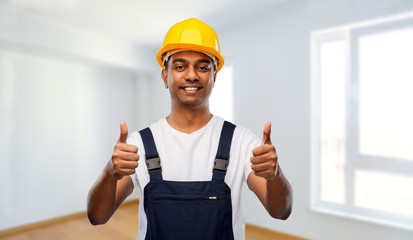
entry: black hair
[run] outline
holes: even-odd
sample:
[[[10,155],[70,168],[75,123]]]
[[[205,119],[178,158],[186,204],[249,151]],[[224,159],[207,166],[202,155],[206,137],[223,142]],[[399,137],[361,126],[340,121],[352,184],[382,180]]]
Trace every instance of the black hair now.
[[[166,60],[164,60],[164,65],[166,71],[168,68],[169,59],[170,57]]]

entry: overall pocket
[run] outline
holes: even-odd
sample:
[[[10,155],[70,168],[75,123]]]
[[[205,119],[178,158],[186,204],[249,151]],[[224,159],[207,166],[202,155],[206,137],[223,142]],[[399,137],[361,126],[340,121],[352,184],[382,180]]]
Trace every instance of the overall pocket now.
[[[147,207],[148,227],[151,233],[152,239],[194,239],[199,240],[206,239],[232,239],[232,215],[231,206],[222,198],[216,194],[212,193],[211,194],[193,195],[156,195],[148,196],[147,201],[149,201]]]

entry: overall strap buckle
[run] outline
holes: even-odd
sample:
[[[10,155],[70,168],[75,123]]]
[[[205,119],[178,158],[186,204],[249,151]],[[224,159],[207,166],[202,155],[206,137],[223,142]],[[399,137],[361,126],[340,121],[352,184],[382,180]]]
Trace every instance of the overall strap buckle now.
[[[229,160],[222,159],[218,158],[215,158],[214,163],[214,167],[213,169],[215,170],[226,171],[228,167],[229,161]]]
[[[161,162],[155,143],[152,132],[151,131],[149,127],[147,127],[139,132],[141,136],[142,140],[145,150],[145,155],[146,161],[145,161],[150,177],[151,180],[162,180],[161,166]],[[159,170],[160,171],[156,171],[154,170]]]
[[[154,170],[155,169],[159,169],[161,168],[160,159],[159,157],[156,158],[146,159],[146,165],[148,169],[148,171]]]
[[[219,143],[217,152],[215,160],[214,159],[213,178],[212,176],[213,181],[224,181],[225,175],[226,172],[229,164],[230,152],[231,145],[234,131],[236,126],[233,124],[227,121],[225,121],[222,128]]]

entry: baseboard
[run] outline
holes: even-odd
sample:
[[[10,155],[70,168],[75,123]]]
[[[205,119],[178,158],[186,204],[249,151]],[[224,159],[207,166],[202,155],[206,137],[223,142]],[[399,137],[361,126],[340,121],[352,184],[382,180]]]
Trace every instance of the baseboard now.
[[[86,211],[82,211],[84,212],[80,212],[67,215],[42,221],[15,227],[3,230],[0,231],[0,239],[3,237],[10,235],[41,228],[64,222],[70,221],[74,219],[82,218],[87,217],[87,215]],[[139,200],[137,199],[134,199],[126,201],[120,206],[126,206],[132,204],[137,204]]]

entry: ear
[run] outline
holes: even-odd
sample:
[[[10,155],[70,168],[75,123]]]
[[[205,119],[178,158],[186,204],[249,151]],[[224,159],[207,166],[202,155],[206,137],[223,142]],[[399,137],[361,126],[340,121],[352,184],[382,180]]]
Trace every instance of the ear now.
[[[161,73],[161,76],[164,82],[165,88],[168,88],[167,76],[167,72],[164,68]]]

